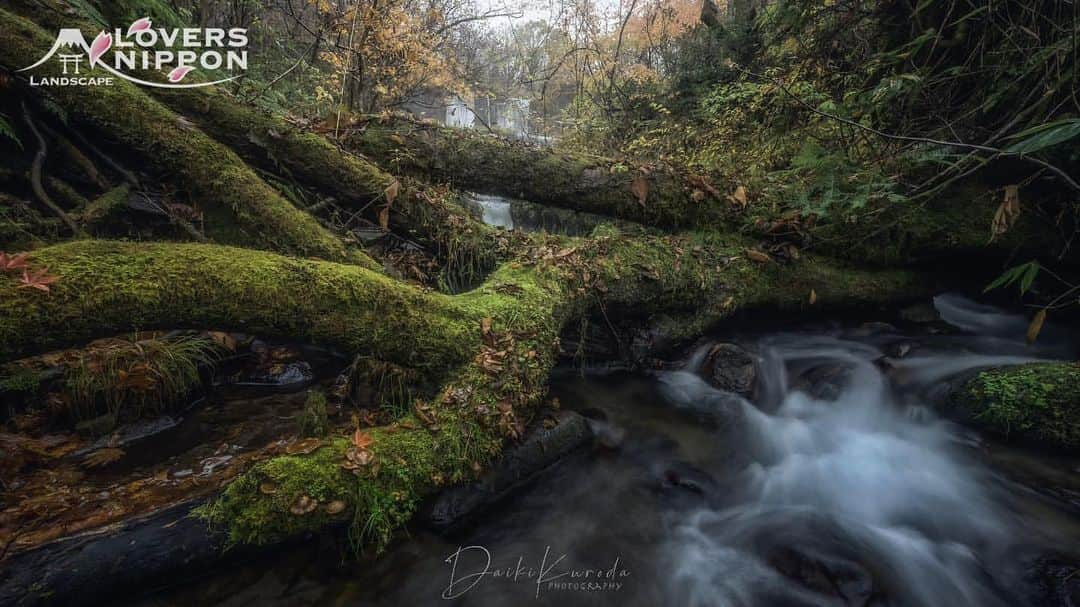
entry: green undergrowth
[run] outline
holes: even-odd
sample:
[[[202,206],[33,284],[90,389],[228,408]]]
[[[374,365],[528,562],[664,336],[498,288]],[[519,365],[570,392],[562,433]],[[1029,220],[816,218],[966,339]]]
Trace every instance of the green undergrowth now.
[[[1034,363],[1020,366],[982,371],[966,383],[953,397],[953,405],[966,412],[979,426],[1006,438],[1028,441],[1048,447],[1067,450],[1080,449],[1080,366],[1074,363]]]

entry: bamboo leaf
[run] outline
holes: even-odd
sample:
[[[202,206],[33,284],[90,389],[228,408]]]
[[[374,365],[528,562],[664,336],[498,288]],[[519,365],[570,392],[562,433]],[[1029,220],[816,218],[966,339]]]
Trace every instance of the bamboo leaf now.
[[[1012,136],[1013,139],[1025,138],[1005,149],[1008,152],[1025,154],[1039,151],[1066,142],[1080,135],[1080,119],[1075,118],[1071,119],[1065,119],[1037,126]]]

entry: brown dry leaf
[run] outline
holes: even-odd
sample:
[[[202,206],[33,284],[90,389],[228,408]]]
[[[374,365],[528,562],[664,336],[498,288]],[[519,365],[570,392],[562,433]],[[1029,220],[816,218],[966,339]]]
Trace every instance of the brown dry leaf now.
[[[772,261],[772,258],[767,254],[763,252],[753,249],[748,249],[744,252],[748,258],[756,262],[763,263],[768,263]]]
[[[481,320],[481,327],[482,333],[485,337],[491,333],[492,319],[491,317],[486,317]]]
[[[334,500],[325,505],[325,509],[326,513],[330,515],[335,515],[340,513],[344,511],[346,506],[345,502],[341,500]]]
[[[811,289],[809,297],[809,304],[812,305],[816,304],[817,300],[817,295],[815,290]]]
[[[219,345],[230,351],[235,352],[238,344],[237,340],[228,333],[215,331],[207,333],[212,340]]]
[[[389,227],[390,209],[389,204],[380,208],[377,219],[378,219],[378,223],[381,229],[388,231]]]
[[[275,494],[278,488],[277,485],[271,482],[264,482],[260,484],[259,489],[260,493],[266,495],[270,495]]]
[[[288,455],[309,454],[313,452],[322,445],[322,440],[317,438],[308,438],[289,444],[285,450]]]
[[[360,450],[366,449],[374,443],[374,439],[370,433],[360,430],[356,430],[352,438],[353,444]]]
[[[1042,328],[1045,321],[1047,312],[1046,309],[1040,309],[1035,315],[1027,330],[1026,337],[1027,343],[1031,344],[1035,342]]]
[[[733,194],[727,196],[727,198],[732,204],[741,208],[745,208],[748,203],[748,197],[747,192],[744,186],[738,185]]]
[[[388,137],[390,140],[399,145],[405,145],[405,140],[400,135],[396,134],[390,134]]]
[[[733,296],[728,296],[721,304],[722,309],[726,310],[730,310],[734,306],[735,300]]]
[[[385,196],[387,200],[388,205],[393,203],[398,195],[400,190],[400,182],[395,179],[384,191]]]
[[[999,206],[994,215],[991,227],[991,242],[997,237],[1007,232],[1015,223],[1020,214],[1018,187],[1017,185],[1010,185],[1005,188],[1004,199]]]
[[[93,468],[97,468],[106,466],[117,461],[123,457],[125,453],[122,449],[111,447],[107,447],[93,452],[89,454],[83,459],[82,463],[84,467]]]
[[[646,177],[642,175],[638,175],[631,183],[630,189],[637,199],[638,203],[644,208],[646,206],[646,202],[650,188],[649,183]]]
[[[318,502],[309,496],[305,495],[301,495],[292,505],[290,508],[290,512],[295,515],[305,515],[310,513],[318,507]]]
[[[695,202],[702,202],[705,198],[705,192],[696,189],[691,192],[691,199]]]

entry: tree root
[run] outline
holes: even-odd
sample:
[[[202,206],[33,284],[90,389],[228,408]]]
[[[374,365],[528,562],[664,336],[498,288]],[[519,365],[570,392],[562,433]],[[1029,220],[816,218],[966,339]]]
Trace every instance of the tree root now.
[[[24,103],[23,107],[24,119],[38,143],[38,149],[32,162],[30,179],[32,188],[36,196],[50,211],[64,222],[76,237],[86,236],[83,231],[60,206],[55,203],[47,193],[42,183],[44,162],[47,156],[48,148],[45,140]]]

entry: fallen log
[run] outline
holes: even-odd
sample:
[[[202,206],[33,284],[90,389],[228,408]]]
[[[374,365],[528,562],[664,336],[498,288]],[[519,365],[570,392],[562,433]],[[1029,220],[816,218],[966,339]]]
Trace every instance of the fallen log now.
[[[711,185],[705,177],[665,165],[633,166],[600,157],[557,151],[520,141],[396,117],[371,117],[353,125],[345,138],[348,147],[375,159],[392,170],[458,186],[466,189],[524,199],[533,202],[634,221],[647,225],[670,228],[720,226],[731,215],[729,203],[722,199],[726,184]]]

